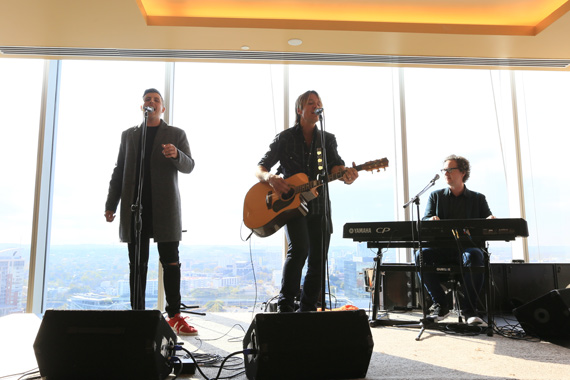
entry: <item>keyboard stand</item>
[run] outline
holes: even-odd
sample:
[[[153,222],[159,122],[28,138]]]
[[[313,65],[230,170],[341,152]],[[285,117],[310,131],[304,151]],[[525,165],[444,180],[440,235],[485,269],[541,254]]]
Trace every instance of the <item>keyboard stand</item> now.
[[[382,264],[382,259],[383,255],[380,248],[378,251],[377,255],[374,259],[375,263],[374,276],[373,301],[373,312],[372,317],[369,323],[371,327],[384,326],[412,325],[419,322],[408,321],[390,320],[391,319],[378,318],[378,314],[380,307],[380,294],[382,291],[382,268],[384,267]],[[389,318],[389,312],[387,311],[383,315]],[[415,268],[411,270],[415,272]]]
[[[419,268],[414,264],[382,264],[382,257],[381,248],[377,247],[378,243],[369,242],[369,248],[378,248],[378,255],[374,258],[375,264],[374,277],[373,304],[372,317],[369,323],[371,327],[385,326],[408,327],[416,327],[421,329],[421,330],[416,340],[420,340],[422,334],[425,329],[437,329],[442,330],[441,326],[460,325],[466,328],[468,332],[481,332],[481,327],[455,323],[441,323],[429,321],[425,319],[421,319],[417,321],[401,320],[394,320],[382,318],[378,318],[380,303],[380,293],[382,290],[382,272],[395,271],[418,272]],[[462,269],[458,266],[432,267],[423,267],[424,272],[431,271],[436,271],[439,273],[461,273],[465,271],[471,271],[475,273],[485,272],[486,276],[484,283],[484,287],[486,295],[485,300],[485,307],[487,311],[487,323],[486,332],[488,336],[493,336],[494,317],[493,302],[493,294],[491,285],[492,281],[490,269],[489,256],[484,249],[485,262],[484,267],[471,267]],[[389,312],[383,314],[388,317]],[[376,245],[376,247],[371,247],[371,245]],[[425,300],[420,301],[425,303]]]

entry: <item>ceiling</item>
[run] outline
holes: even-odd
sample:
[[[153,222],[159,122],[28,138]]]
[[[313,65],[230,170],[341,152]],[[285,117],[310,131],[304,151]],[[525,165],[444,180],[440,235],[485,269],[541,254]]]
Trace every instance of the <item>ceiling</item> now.
[[[148,25],[161,26],[199,26],[277,28],[288,29],[380,31],[475,34],[535,35],[567,11],[567,0],[429,0],[335,0],[142,0],[138,0],[139,7]]]
[[[34,0],[18,1],[0,0],[2,7],[0,18],[0,57],[82,58],[91,57],[106,59],[151,59],[162,60],[287,62],[359,64],[366,65],[456,66],[570,70],[570,1],[558,0],[277,0],[99,0],[95,2],[72,0]],[[288,44],[291,39],[303,42],[299,45]]]

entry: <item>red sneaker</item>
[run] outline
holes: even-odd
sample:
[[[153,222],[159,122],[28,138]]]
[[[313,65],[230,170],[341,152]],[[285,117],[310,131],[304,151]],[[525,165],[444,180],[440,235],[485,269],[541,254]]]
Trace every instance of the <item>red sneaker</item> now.
[[[179,313],[173,317],[168,319],[168,323],[177,335],[185,335],[189,336],[198,335],[198,330],[193,327],[186,322],[186,317],[184,317]]]

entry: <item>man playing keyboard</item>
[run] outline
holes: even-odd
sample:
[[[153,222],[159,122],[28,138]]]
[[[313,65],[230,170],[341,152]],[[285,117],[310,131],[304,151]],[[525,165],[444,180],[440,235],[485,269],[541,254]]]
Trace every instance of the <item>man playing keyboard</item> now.
[[[467,189],[465,183],[470,175],[470,165],[468,160],[460,156],[452,155],[445,158],[442,171],[449,187],[434,191],[430,195],[423,220],[458,219],[485,218],[494,218],[484,195]],[[461,312],[468,324],[481,325],[485,323],[477,311],[478,297],[484,282],[484,273],[471,273],[469,267],[484,267],[484,252],[479,248],[469,247],[458,253],[458,248],[426,248],[422,250],[423,266],[460,265],[462,260],[464,268],[462,281],[464,298],[460,299]],[[436,321],[442,320],[449,314],[450,306],[447,302],[445,292],[441,284],[447,280],[448,276],[426,272],[422,274],[423,283],[433,302],[430,308],[430,315],[426,318]],[[419,265],[419,253],[416,258],[416,264]]]

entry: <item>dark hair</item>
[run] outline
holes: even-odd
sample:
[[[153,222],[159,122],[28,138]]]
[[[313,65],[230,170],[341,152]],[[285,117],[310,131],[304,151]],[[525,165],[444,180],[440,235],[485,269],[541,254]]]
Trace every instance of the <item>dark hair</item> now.
[[[316,95],[320,102],[322,103],[321,99],[319,95],[316,91],[312,90],[309,90],[299,96],[296,101],[295,106],[296,119],[295,124],[299,124],[301,115],[300,117],[299,111],[301,111],[307,103],[310,96],[312,94]]]
[[[463,178],[464,183],[469,179],[470,175],[470,164],[468,160],[466,158],[452,154],[444,159],[444,163],[447,161],[453,160],[456,161],[457,166],[460,171],[465,174]]]
[[[143,99],[144,101],[144,97],[149,93],[155,93],[159,94],[160,97],[163,103],[164,103],[164,100],[161,94],[157,89],[153,88],[148,88],[150,89],[146,89],[143,94]]]

